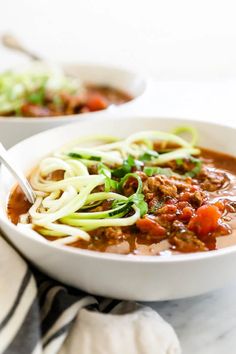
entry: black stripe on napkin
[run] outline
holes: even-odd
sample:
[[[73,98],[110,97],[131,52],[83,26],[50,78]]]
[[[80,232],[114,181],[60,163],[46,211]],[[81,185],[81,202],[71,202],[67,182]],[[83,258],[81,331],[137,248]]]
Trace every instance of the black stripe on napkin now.
[[[76,319],[74,319],[62,327],[51,336],[47,339],[47,341],[43,344],[43,348],[44,348],[49,344],[55,339],[61,336],[67,332],[74,321]]]
[[[70,328],[75,320],[77,316],[77,313],[75,317],[72,320],[61,327],[48,338],[43,345],[43,349],[44,348],[54,340],[63,335],[67,332],[68,332]],[[98,304],[96,303],[92,304],[91,304],[87,306],[86,305],[86,309],[88,309],[91,311],[98,311],[97,306],[98,308]],[[79,299],[78,301],[80,301]]]
[[[50,290],[53,286],[52,282],[48,280],[48,281],[43,282],[38,288],[38,297],[39,307],[41,308],[43,307],[45,302],[46,302],[47,295]]]
[[[0,331],[4,328],[14,314],[19,303],[23,295],[24,291],[28,284],[32,276],[32,275],[28,267],[27,268],[26,272],[20,284],[20,286],[15,299],[10,310],[9,311],[6,315],[4,319],[1,321],[0,326]]]
[[[42,322],[41,326],[42,332],[42,336],[44,336],[50,329],[61,315],[66,310],[72,305],[81,299],[77,297],[69,294],[66,288],[61,288],[55,296],[52,303],[51,307],[47,315]]]
[[[36,297],[33,302],[28,312],[25,317],[22,325],[19,329],[15,336],[8,347],[3,354],[30,354],[34,350],[36,346],[41,340],[40,325],[39,313],[37,297]]]
[[[111,302],[101,311],[104,313],[108,313],[112,311],[120,302],[120,300],[111,300]]]

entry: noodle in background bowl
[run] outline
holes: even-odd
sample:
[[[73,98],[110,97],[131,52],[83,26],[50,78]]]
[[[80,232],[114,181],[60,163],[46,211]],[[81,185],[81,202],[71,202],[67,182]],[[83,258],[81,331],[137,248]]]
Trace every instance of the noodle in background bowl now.
[[[235,268],[236,264],[236,246],[231,246],[220,250],[190,254],[180,254],[168,256],[153,256],[121,255],[95,252],[66,246],[56,245],[47,241],[38,234],[21,230],[9,221],[6,210],[9,194],[15,184],[14,180],[7,170],[2,166],[0,173],[0,227],[10,242],[28,259],[41,270],[62,282],[77,287],[94,294],[122,299],[150,301],[175,299],[197,295],[215,289],[236,278]],[[135,132],[146,130],[158,130],[169,131],[178,125],[190,125],[198,129],[200,137],[200,146],[234,155],[235,128],[219,124],[179,119],[146,117],[141,118],[133,117],[124,117],[119,120],[119,126],[115,117],[109,115],[109,119],[93,119],[76,123],[50,130],[32,137],[18,144],[9,150],[9,154],[18,162],[23,171],[27,173],[39,162],[41,158],[73,139],[90,135],[108,134],[124,137]]]
[[[136,100],[141,98],[145,92],[147,84],[146,80],[131,71],[125,69],[94,64],[79,64],[74,63],[70,64],[63,64],[61,65],[66,74],[79,78],[82,83],[96,85],[107,85],[119,90],[123,91],[133,97],[131,100],[118,106],[113,105],[104,110],[100,111],[78,114],[64,116],[39,118],[9,117],[4,117],[0,116],[0,140],[4,146],[8,148],[22,140],[42,131],[62,125],[75,122],[79,120],[88,119],[95,116],[99,116],[113,112],[121,112],[130,106],[135,104]],[[30,65],[21,68],[24,69],[29,69]],[[9,70],[14,70],[14,68],[10,68]],[[48,66],[46,62],[44,66]]]

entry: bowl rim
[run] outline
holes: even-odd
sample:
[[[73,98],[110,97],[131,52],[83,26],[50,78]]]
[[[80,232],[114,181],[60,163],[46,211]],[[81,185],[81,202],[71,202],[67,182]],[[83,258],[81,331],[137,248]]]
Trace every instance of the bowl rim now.
[[[139,80],[142,87],[141,92],[130,100],[119,105],[112,105],[112,109],[111,107],[98,111],[81,113],[77,114],[69,115],[62,115],[54,117],[16,117],[12,116],[6,117],[0,115],[0,122],[10,122],[8,123],[20,122],[24,124],[35,122],[36,123],[42,123],[58,122],[62,121],[63,122],[67,121],[70,122],[77,119],[97,115],[95,114],[108,113],[111,108],[113,113],[118,113],[121,107],[126,107],[131,104],[136,103],[137,100],[144,96],[147,91],[148,85],[148,79],[137,72],[124,66],[112,65],[93,62],[91,61],[85,62],[61,61],[63,62],[58,61],[53,63],[57,64],[63,67],[76,66],[83,68],[88,67],[100,68],[98,70],[109,70],[126,73],[134,76],[134,78]],[[15,69],[20,66],[13,66],[3,71]],[[52,63],[54,62],[49,61],[45,61],[45,63]],[[30,66],[30,62],[24,66]]]
[[[30,233],[24,232],[11,222],[7,216],[0,213],[0,229],[2,224],[3,224],[12,231],[13,234],[17,233],[21,236],[32,241],[45,246],[60,253],[78,255],[78,257],[91,257],[95,259],[106,261],[133,263],[148,263],[167,264],[191,262],[202,261],[217,257],[222,257],[236,252],[236,244],[223,248],[211,251],[191,253],[185,253],[173,255],[152,256],[148,255],[137,255],[129,254],[127,255],[95,251],[77,248],[65,245],[59,245],[46,240],[41,236],[35,238],[34,239]],[[164,117],[153,115],[142,116],[136,115],[128,115],[120,117],[123,119],[162,119],[172,120],[176,122],[181,121],[181,123],[185,122],[188,124],[207,124],[213,127],[217,126],[224,128],[230,128],[236,132],[236,126],[229,123],[219,122],[213,122],[206,119],[202,120],[176,117]],[[25,141],[33,139],[37,136],[43,135],[52,131],[59,131],[66,128],[64,126],[60,126],[37,134],[23,140],[12,147],[8,150],[10,151]],[[117,119],[116,115],[109,117],[115,119]],[[6,204],[4,203],[3,207],[6,211]],[[75,122],[74,125],[80,124],[79,122]],[[69,127],[74,126],[70,124]],[[7,239],[9,238],[6,234]],[[106,121],[105,116],[104,119]],[[1,166],[0,171],[1,173]]]

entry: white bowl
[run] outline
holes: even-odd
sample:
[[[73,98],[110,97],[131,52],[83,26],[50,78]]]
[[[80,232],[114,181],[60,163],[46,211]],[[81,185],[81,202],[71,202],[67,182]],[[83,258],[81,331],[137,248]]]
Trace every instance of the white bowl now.
[[[66,73],[75,77],[79,77],[82,83],[88,83],[98,85],[107,85],[128,93],[134,98],[130,101],[118,106],[113,105],[106,110],[94,112],[57,117],[39,118],[2,117],[0,115],[0,140],[4,146],[8,148],[22,140],[42,131],[62,125],[86,119],[106,113],[120,111],[131,105],[144,94],[147,84],[145,80],[134,72],[128,70],[110,66],[106,66],[94,64],[63,64],[62,66]]]
[[[82,289],[90,293],[116,298],[148,301],[173,299],[192,296],[203,293],[222,286],[226,283],[236,278],[236,245],[215,251],[190,254],[173,255],[169,257],[122,255],[102,253],[74,248],[67,246],[56,246],[35,233],[35,237],[30,234],[22,232],[8,220],[6,209],[9,194],[15,182],[6,169],[2,167],[0,174],[0,226],[7,237],[19,251],[37,267],[49,275],[65,283]],[[25,173],[38,163],[41,158],[71,139],[92,134],[114,134],[114,130],[117,136],[126,136],[136,131],[155,129],[168,131],[179,124],[190,124],[198,129],[200,136],[200,145],[209,148],[232,154],[235,154],[236,129],[218,124],[186,120],[147,118],[125,118],[120,120],[118,125],[111,115],[108,120],[100,120],[98,124],[93,124],[89,121],[79,122],[75,124],[57,128],[37,135],[18,144],[9,150],[11,157],[17,161]]]

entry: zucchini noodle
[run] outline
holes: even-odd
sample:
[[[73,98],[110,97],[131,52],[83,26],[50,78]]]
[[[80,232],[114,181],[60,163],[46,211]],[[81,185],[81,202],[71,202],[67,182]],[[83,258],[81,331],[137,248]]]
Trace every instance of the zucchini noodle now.
[[[163,165],[173,160],[189,158],[200,153],[199,149],[193,147],[197,134],[193,128],[181,127],[174,134],[158,131],[145,131],[133,134],[124,140],[109,136],[99,136],[77,139],[65,145],[50,156],[43,159],[30,176],[30,182],[37,196],[36,201],[28,211],[28,216],[22,220],[30,220],[30,227],[42,235],[51,239],[55,238],[54,242],[60,244],[68,244],[81,240],[90,241],[89,231],[102,227],[120,227],[134,225],[139,218],[148,210],[142,193],[143,183],[139,174],[133,171],[138,171],[144,167],[154,173],[160,173],[169,169],[154,166]],[[158,153],[152,149],[157,142],[174,144],[175,148],[169,148],[167,152]],[[176,134],[184,132],[191,132],[193,139],[191,144]],[[133,194],[125,196],[125,189],[130,183],[133,187]],[[80,145],[97,141],[98,145],[91,147],[85,147]]]
[[[101,219],[95,220],[91,220],[79,219],[73,218],[69,216],[65,218],[61,219],[63,223],[79,227],[84,227],[85,230],[88,231],[104,226],[106,227],[111,226],[129,226],[134,224],[140,217],[140,213],[139,209],[135,206],[133,206],[133,208],[135,212],[132,216],[124,218],[105,219],[99,220]]]
[[[184,133],[189,133],[191,136],[191,143],[190,141],[191,146],[193,146],[197,144],[199,138],[198,133],[196,129],[190,126],[178,126],[180,127],[176,127],[172,132],[172,134],[178,135]]]
[[[199,149],[191,148],[185,149],[187,148],[179,148],[181,149],[177,149],[171,152],[168,152],[164,154],[161,154],[158,158],[153,160],[149,163],[149,162],[146,164],[157,165],[161,165],[168,162],[168,161],[185,158],[189,157],[192,155],[197,155],[201,152],[200,151]]]

